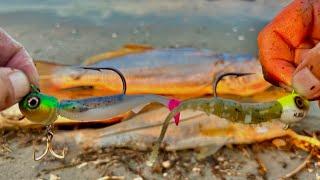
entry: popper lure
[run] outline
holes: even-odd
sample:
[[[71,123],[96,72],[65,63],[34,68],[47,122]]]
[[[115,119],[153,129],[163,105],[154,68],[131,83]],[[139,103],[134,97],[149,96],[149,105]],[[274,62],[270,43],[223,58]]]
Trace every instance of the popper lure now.
[[[256,124],[269,121],[276,120],[276,119],[284,123],[288,126],[289,124],[297,122],[303,119],[306,115],[309,109],[309,101],[295,93],[290,94],[274,101],[259,103],[241,103],[233,100],[221,98],[216,96],[216,87],[218,83],[224,76],[229,75],[243,76],[244,75],[249,75],[252,73],[226,73],[217,77],[213,84],[214,96],[213,98],[204,98],[192,99],[181,102],[178,106],[169,113],[164,122],[162,128],[161,133],[156,143],[153,148],[148,164],[151,165],[155,162],[158,156],[159,152],[160,146],[163,140],[171,119],[178,113],[182,112],[181,111],[189,109],[202,111],[209,115],[212,114],[230,121],[237,123],[252,124]],[[178,124],[179,120],[174,122]]]
[[[59,115],[70,119],[82,121],[81,120],[91,121],[111,118],[115,116],[138,108],[140,109],[146,105],[154,102],[159,103],[167,107],[171,110],[178,105],[179,101],[156,95],[126,95],[126,81],[122,73],[114,68],[105,68],[83,67],[79,67],[84,69],[99,70],[105,69],[106,70],[111,70],[117,73],[121,78],[123,86],[123,93],[111,96],[94,97],[74,100],[64,100],[60,101],[56,98],[52,96],[41,93],[35,86],[31,86],[32,88],[31,92],[23,98],[23,100],[19,103],[19,107],[23,115],[30,121],[44,125],[47,127],[46,133],[47,135],[47,146],[45,152],[37,158],[34,151],[34,160],[40,160],[49,152],[54,156],[61,159],[64,158],[64,150],[62,155],[56,154],[52,149],[51,141],[53,137],[52,126]],[[174,117],[178,120],[178,115]]]

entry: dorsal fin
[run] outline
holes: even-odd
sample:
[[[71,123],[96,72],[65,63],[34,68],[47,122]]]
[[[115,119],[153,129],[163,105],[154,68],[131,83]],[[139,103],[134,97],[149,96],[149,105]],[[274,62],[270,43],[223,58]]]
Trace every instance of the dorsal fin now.
[[[154,49],[149,45],[132,44],[128,44],[126,45],[125,45],[121,48],[117,50],[104,52],[105,53],[98,54],[90,57],[85,60],[82,65],[91,65],[99,62],[102,61],[110,60],[110,59],[123,56],[130,54],[140,53]]]

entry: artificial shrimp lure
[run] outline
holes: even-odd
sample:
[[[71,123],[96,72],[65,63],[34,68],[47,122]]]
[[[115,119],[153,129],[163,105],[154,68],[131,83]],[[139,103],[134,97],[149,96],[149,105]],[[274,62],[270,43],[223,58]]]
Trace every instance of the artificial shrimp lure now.
[[[70,119],[91,121],[111,118],[117,115],[133,110],[138,107],[141,108],[146,105],[154,102],[159,103],[167,107],[171,110],[176,106],[177,106],[179,101],[172,99],[167,99],[166,97],[155,95],[126,95],[126,81],[122,73],[113,68],[80,67],[86,69],[99,70],[104,69],[111,70],[117,73],[121,78],[123,85],[123,93],[111,96],[105,96],[81,99],[73,100],[64,100],[60,101],[55,97],[41,93],[39,89],[32,85],[31,87],[32,91],[19,102],[19,107],[23,115],[30,121],[44,125],[47,127],[46,133],[47,135],[47,146],[45,152],[37,158],[34,151],[34,160],[40,160],[49,152],[58,159],[63,159],[65,154],[63,150],[62,156],[57,154],[52,150],[51,142],[53,137],[52,125],[57,119],[59,115]],[[179,118],[177,114],[176,118]]]
[[[244,75],[250,75],[250,73],[226,73],[218,76],[213,84],[214,96],[213,98],[203,98],[186,100],[182,102],[175,108],[169,113],[164,122],[162,128],[161,133],[156,143],[153,148],[148,164],[151,165],[155,162],[158,156],[159,152],[160,146],[163,140],[171,119],[178,113],[182,111],[187,109],[204,111],[208,115],[212,114],[230,121],[237,123],[252,124],[256,124],[273,120],[277,119],[282,122],[286,124],[286,129],[289,124],[297,122],[303,119],[306,115],[309,109],[309,101],[295,93],[285,96],[274,101],[259,103],[241,103],[233,100],[225,99],[216,96],[216,87],[218,83],[224,76],[229,75],[243,76]],[[180,119],[175,119],[175,123],[178,125]]]

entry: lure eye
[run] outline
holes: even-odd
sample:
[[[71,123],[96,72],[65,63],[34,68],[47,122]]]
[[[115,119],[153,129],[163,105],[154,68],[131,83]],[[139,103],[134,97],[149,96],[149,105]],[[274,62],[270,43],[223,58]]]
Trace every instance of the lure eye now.
[[[30,97],[27,102],[28,103],[28,107],[31,109],[34,109],[38,107],[40,103],[40,101],[39,97],[35,96],[31,97]]]
[[[303,109],[305,107],[304,102],[304,101],[300,96],[296,96],[294,99],[294,101],[296,105],[299,109]]]

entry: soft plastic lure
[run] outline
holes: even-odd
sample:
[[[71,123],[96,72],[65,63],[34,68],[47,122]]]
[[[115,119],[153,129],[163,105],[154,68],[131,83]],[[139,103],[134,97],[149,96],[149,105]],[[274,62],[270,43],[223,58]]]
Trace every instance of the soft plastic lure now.
[[[303,119],[306,115],[309,109],[309,101],[295,93],[291,94],[283,97],[274,101],[259,103],[241,103],[233,100],[225,99],[218,97],[193,99],[184,101],[170,112],[166,118],[163,125],[160,135],[156,144],[153,148],[149,163],[153,164],[153,163],[157,158],[159,152],[160,146],[163,140],[169,124],[171,119],[178,113],[182,111],[187,109],[204,111],[207,115],[212,114],[236,123],[252,124],[256,124],[273,120],[277,119],[282,122],[288,125],[299,121]],[[229,73],[220,75],[214,83],[213,88],[215,92],[216,86],[218,82],[223,76],[230,75],[242,76],[243,75],[248,75],[249,73]],[[180,119],[175,119],[175,123],[178,125]]]
[[[79,120],[88,120],[90,121],[107,119],[127,112],[131,110],[136,111],[133,109],[140,108],[138,110],[150,103],[157,102],[167,107],[171,110],[176,106],[178,101],[173,99],[169,99],[165,97],[156,95],[131,95],[129,96],[125,94],[126,90],[126,82],[122,74],[115,69],[111,68],[98,68],[100,69],[85,67],[87,69],[92,69],[96,70],[105,69],[112,70],[118,73],[122,80],[123,84],[123,93],[118,95],[97,97],[74,100],[65,100],[59,101],[57,98],[41,93],[36,87],[32,86],[32,91],[19,103],[19,107],[23,115],[30,121],[47,126],[47,149],[40,157],[36,158],[34,153],[34,160],[41,160],[47,153],[49,150],[56,158],[64,158],[64,155],[58,155],[51,149],[51,141],[53,137],[53,134],[51,130],[53,124],[57,119],[59,115],[70,119]]]

